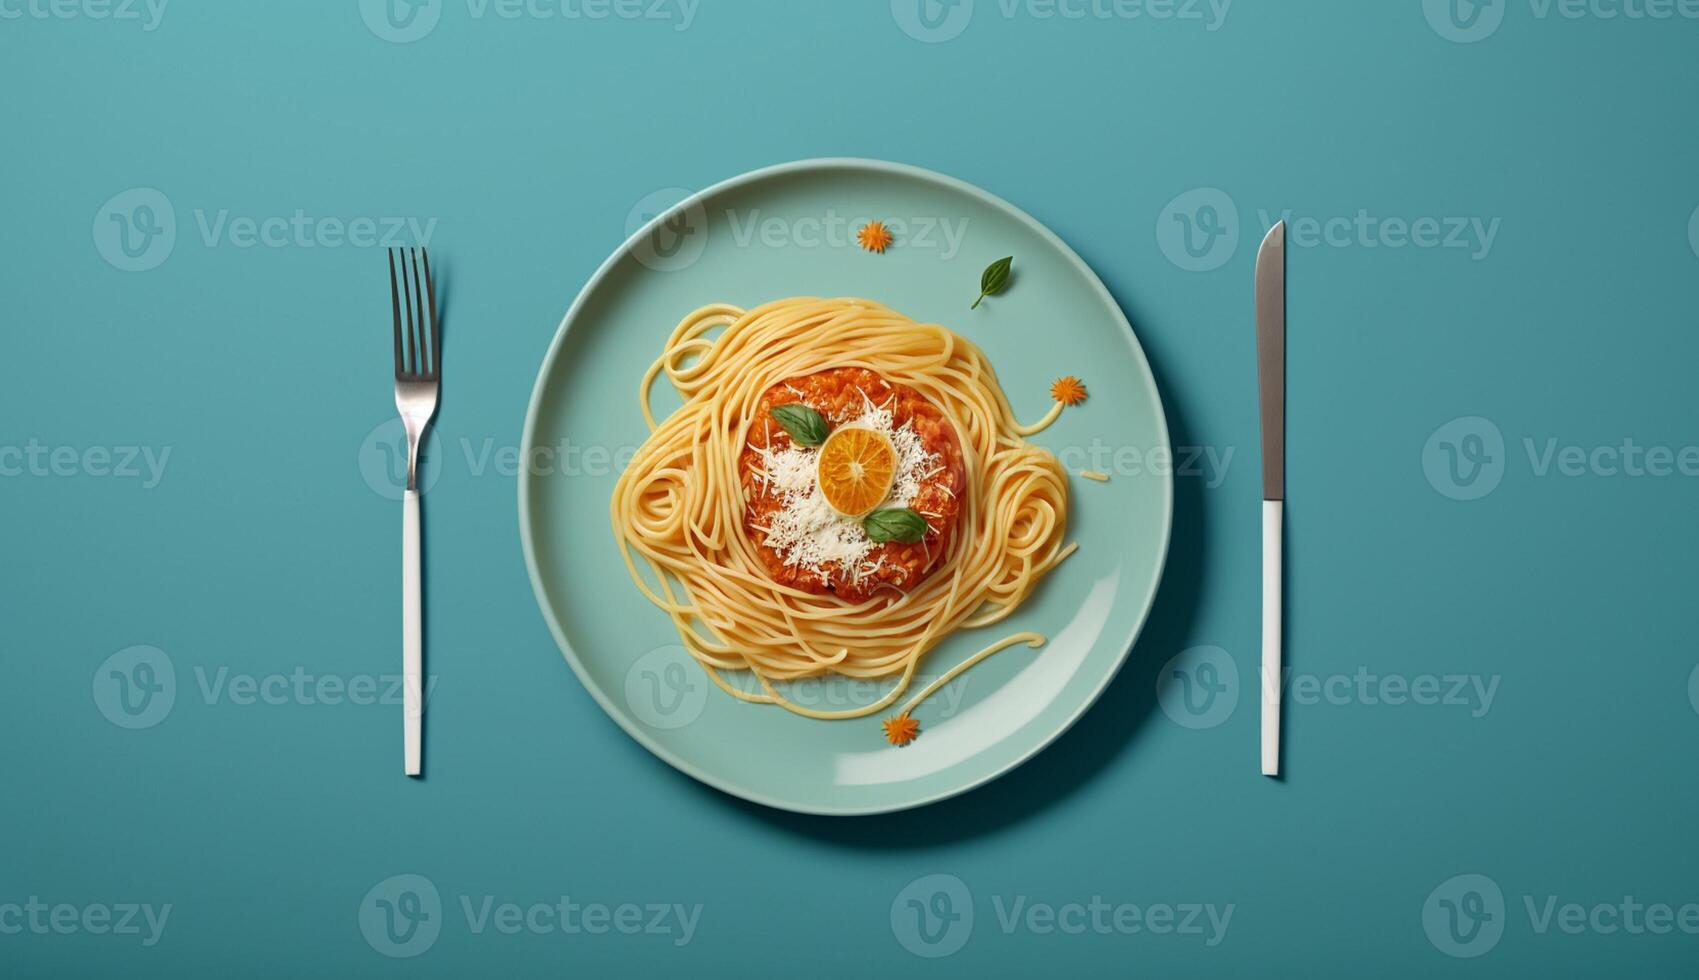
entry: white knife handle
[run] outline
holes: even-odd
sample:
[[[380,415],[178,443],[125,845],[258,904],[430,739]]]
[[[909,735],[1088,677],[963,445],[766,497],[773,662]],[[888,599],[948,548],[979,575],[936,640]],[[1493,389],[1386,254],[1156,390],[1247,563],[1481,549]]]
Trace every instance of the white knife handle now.
[[[406,776],[418,776],[421,770],[422,716],[422,615],[420,549],[420,494],[415,490],[405,490],[404,495],[402,577],[404,729],[404,763]]]
[[[1263,610],[1262,655],[1261,762],[1263,775],[1274,776],[1279,775],[1281,681],[1282,673],[1282,543],[1283,501],[1266,499],[1263,503]]]

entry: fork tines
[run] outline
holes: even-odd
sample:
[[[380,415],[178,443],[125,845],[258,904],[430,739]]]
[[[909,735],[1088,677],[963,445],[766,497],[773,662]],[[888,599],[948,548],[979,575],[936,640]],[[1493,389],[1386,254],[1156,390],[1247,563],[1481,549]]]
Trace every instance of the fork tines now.
[[[394,325],[395,373],[398,380],[430,381],[436,379],[441,366],[438,323],[427,248],[388,248]],[[399,285],[396,274],[397,253],[401,253],[401,275]]]

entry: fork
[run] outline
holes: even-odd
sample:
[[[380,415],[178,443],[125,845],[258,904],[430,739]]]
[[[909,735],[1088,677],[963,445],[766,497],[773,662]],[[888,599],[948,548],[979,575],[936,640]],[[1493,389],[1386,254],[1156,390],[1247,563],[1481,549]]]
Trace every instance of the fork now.
[[[437,408],[440,376],[440,341],[427,249],[388,249],[394,330],[396,404],[407,435],[407,482],[403,497],[404,509],[402,571],[404,730],[404,764],[406,776],[421,775],[423,694],[422,661],[422,611],[420,545],[420,496],[417,479],[417,461],[422,440]],[[397,278],[397,252],[401,253],[399,285]]]

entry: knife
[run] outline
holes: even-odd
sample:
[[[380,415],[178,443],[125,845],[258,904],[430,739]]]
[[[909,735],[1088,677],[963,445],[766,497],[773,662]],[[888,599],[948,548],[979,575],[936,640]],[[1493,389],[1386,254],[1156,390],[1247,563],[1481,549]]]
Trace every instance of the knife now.
[[[1282,650],[1282,536],[1285,489],[1285,224],[1282,220],[1270,229],[1260,247],[1255,270],[1255,308],[1263,462],[1263,591],[1261,696],[1261,766],[1263,776],[1279,775]]]

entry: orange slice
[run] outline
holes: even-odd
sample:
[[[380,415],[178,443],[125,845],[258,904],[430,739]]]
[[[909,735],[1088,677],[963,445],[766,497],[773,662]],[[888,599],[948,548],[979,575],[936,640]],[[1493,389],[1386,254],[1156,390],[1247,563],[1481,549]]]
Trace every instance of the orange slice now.
[[[859,517],[874,509],[888,497],[895,473],[896,453],[888,438],[882,434],[866,428],[848,427],[833,432],[821,447],[817,464],[817,478],[824,497],[834,510],[849,517]]]

